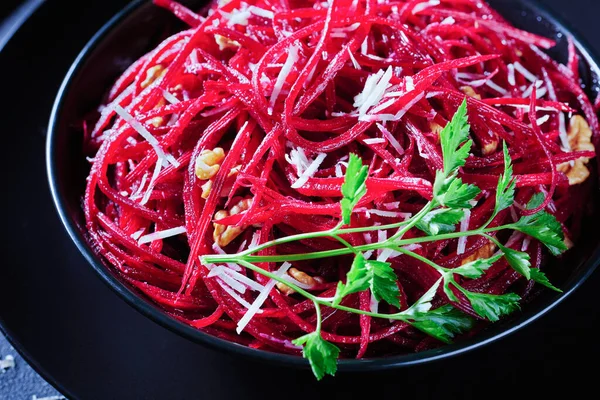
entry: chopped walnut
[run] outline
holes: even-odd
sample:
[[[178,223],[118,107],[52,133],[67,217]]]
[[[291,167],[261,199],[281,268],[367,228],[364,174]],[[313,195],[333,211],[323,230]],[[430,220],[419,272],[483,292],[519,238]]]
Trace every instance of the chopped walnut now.
[[[236,165],[235,167],[231,169],[228,175],[228,177],[230,177],[236,175],[241,171],[242,165]]]
[[[476,92],[475,91],[472,87],[468,86],[463,86],[460,88],[463,92],[463,93],[478,100],[481,100],[481,96]]]
[[[462,260],[461,265],[463,265],[475,261],[479,259],[486,259],[491,257],[494,253],[496,249],[495,244],[490,242],[480,248],[474,253],[467,257]]]
[[[164,125],[165,121],[164,117],[160,116],[151,119],[150,122],[153,126],[158,128],[159,127],[163,125]],[[164,98],[161,98],[157,104],[154,108],[157,109],[165,106],[166,102]]]
[[[572,151],[595,151],[594,145],[591,142],[592,133],[588,123],[581,115],[575,115],[570,120],[568,134],[568,140]],[[586,165],[589,161],[589,158],[584,157],[571,162],[563,163],[557,166],[557,170],[564,173],[568,177],[570,186],[582,183],[589,177],[590,173]]]
[[[201,186],[202,190],[202,192],[201,197],[204,199],[208,199],[209,196],[212,188],[212,180],[209,180]]]
[[[213,238],[216,244],[221,247],[227,246],[229,244],[242,233],[245,228],[236,226],[229,226],[216,223],[213,223],[214,229],[213,234]],[[252,199],[249,198],[240,200],[237,204],[232,207],[230,211],[222,210],[216,212],[214,218],[216,221],[233,215],[239,214],[249,209],[252,203]]]
[[[203,150],[196,160],[195,167],[195,171],[196,175],[199,179],[206,180],[211,178],[216,175],[220,168],[220,164],[223,160],[225,156],[224,150],[219,147],[212,150]]]
[[[151,85],[153,83],[158,79],[163,77],[166,73],[167,69],[160,65],[155,65],[147,70],[146,72],[146,76],[145,80],[141,83],[141,88],[144,89]]]
[[[433,134],[439,136],[439,135],[443,129],[443,127],[437,123],[432,121],[429,124],[429,126]]]
[[[220,50],[222,51],[228,48],[232,48],[241,47],[240,43],[218,34],[215,34],[215,41],[218,45]]]
[[[493,138],[482,146],[482,151],[483,155],[488,155],[494,153],[497,149],[499,142],[498,138],[494,132],[493,134]]]
[[[292,267],[288,270],[288,274],[297,281],[301,283],[310,287],[313,287],[320,283],[321,277],[316,277],[314,278],[304,272]],[[283,283],[280,282],[275,285],[284,295],[289,295],[295,292],[292,288]]]

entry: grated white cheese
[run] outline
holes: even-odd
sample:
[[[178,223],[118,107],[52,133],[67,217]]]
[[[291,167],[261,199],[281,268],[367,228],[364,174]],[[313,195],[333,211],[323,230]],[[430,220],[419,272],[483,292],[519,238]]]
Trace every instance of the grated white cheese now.
[[[500,86],[496,84],[491,80],[486,80],[485,84],[489,87],[501,94],[503,95],[507,95],[508,93],[508,91]]]
[[[471,212],[470,210],[466,209],[464,211],[464,217],[461,221],[460,226],[460,232],[465,232],[468,230],[470,222]],[[467,238],[468,237],[464,236],[458,239],[457,250],[457,254],[459,255],[464,253],[466,249],[466,244]]]
[[[383,206],[385,208],[388,210],[391,210],[399,208],[400,204],[400,202],[398,201],[396,202],[394,202],[384,203]],[[412,217],[412,215],[411,213],[407,213],[407,214],[411,214]]]
[[[527,251],[531,240],[529,236],[526,236],[523,240],[522,246],[521,247],[521,251]]]
[[[508,83],[512,86],[516,86],[516,79],[515,72],[515,68],[513,64],[508,64],[507,69],[508,67],[508,77],[507,75]]]
[[[429,0],[429,1],[422,3],[417,4],[413,7],[412,14],[415,15],[424,10],[428,8],[436,6],[440,4],[440,0]]]
[[[356,59],[349,47],[346,47],[347,51],[349,54],[350,59],[355,69],[360,70],[361,70],[361,66]]]
[[[165,230],[156,232],[146,235],[140,237],[138,241],[139,244],[143,244],[152,242],[156,240],[159,240],[175,236],[186,233],[186,229],[184,225],[180,227],[178,227]]]
[[[257,282],[249,278],[245,275],[233,270],[229,268],[223,268],[223,273],[230,276],[237,281],[245,285],[252,290],[261,292],[260,291],[264,290],[264,286]]]
[[[404,154],[404,150],[403,148],[396,138],[380,123],[375,124],[385,137],[390,143],[400,156]]]
[[[157,179],[160,173],[163,166],[166,166],[166,161],[163,157],[158,157],[155,166],[151,179],[145,192],[140,202],[142,205],[146,204],[149,200],[155,185]]]
[[[406,219],[411,217],[412,215],[411,213],[399,212],[379,210],[377,209],[368,209],[364,207],[361,208],[357,208],[356,207],[355,212],[363,212],[367,214],[371,214],[385,217],[398,218],[402,218],[406,220]]]
[[[538,89],[542,86],[543,82],[541,81],[536,81],[536,82],[532,84],[524,91],[522,96],[523,98],[527,98],[530,97],[533,91],[534,86]],[[539,91],[537,94],[537,95],[539,99]]]
[[[301,175],[304,171],[308,167],[310,163],[304,151],[301,147],[291,149],[289,156],[287,153],[285,156],[286,161],[290,164],[296,167],[298,175]]]
[[[569,152],[573,150],[572,149],[568,138],[568,135],[566,127],[566,118],[564,114],[565,113],[560,112],[559,115],[559,135],[563,149],[564,149]]]
[[[366,144],[379,144],[386,143],[386,139],[382,138],[367,138],[369,139],[365,139],[362,141]]]
[[[385,248],[385,249],[381,251],[377,258],[377,261],[386,262],[389,258],[394,258],[402,254],[402,253],[393,250],[389,248]]]
[[[368,52],[368,37],[366,37],[362,43],[361,46],[361,53],[366,56]]]
[[[410,101],[399,111],[394,115],[392,119],[393,121],[397,121],[401,119],[408,111],[411,108],[417,103],[423,99],[425,95],[424,93],[420,93],[420,94]]]
[[[179,101],[173,94],[166,90],[163,90],[163,96],[168,102],[172,104],[176,104],[180,102]]]
[[[336,163],[335,168],[335,176],[338,177],[342,177],[344,176],[343,172],[341,168],[341,164],[340,163]]]
[[[345,38],[347,37],[347,33],[345,32],[332,32],[330,35],[331,38]]]
[[[307,182],[309,178],[313,176],[327,155],[326,153],[319,153],[309,166],[299,175],[298,180],[291,185],[291,188],[296,189],[301,187]]]
[[[143,228],[133,233],[130,237],[135,240],[137,241],[143,234],[144,233],[146,228]]]
[[[412,91],[415,89],[414,80],[412,76],[406,76],[405,79],[405,88],[407,93]]]
[[[272,93],[270,97],[270,103],[269,114],[272,114],[272,110],[286,80],[298,58],[299,44],[295,42],[294,44],[289,47],[287,51],[288,55],[284,64],[279,73],[274,86]]]
[[[248,11],[255,15],[265,18],[269,19],[273,19],[274,17],[274,12],[252,5],[248,7]]]
[[[439,24],[442,25],[451,25],[455,24],[456,20],[452,17],[451,16],[446,18]]]
[[[142,177],[140,184],[132,194],[130,197],[130,199],[134,200],[140,197],[143,189],[144,188],[148,177],[148,173],[146,172]]]
[[[258,247],[260,240],[260,236],[261,236],[259,231],[255,231],[257,232],[254,232],[253,236],[252,236],[250,244],[248,245],[248,249],[254,249],[257,247]]]
[[[157,139],[138,121],[130,114],[117,103],[114,108],[116,113],[128,123],[152,146],[157,155],[158,159],[165,159],[175,167],[179,167],[179,162],[171,155],[164,152],[161,147]]]
[[[251,304],[242,297],[233,289],[228,285],[220,278],[216,278],[216,280],[226,293],[227,293],[240,304],[244,307],[249,310],[252,306],[252,304]],[[261,312],[263,311],[259,310],[254,313],[263,313]]]
[[[391,86],[390,82],[393,72],[392,67],[388,67],[386,71],[380,70],[375,74],[370,75],[365,82],[365,85],[363,91],[354,97],[354,107],[356,107],[360,116],[365,116],[370,108],[374,106],[380,102],[385,94],[386,90]]]
[[[239,335],[251,320],[256,313],[262,312],[260,308],[269,295],[270,291],[275,287],[276,281],[272,279],[265,285],[264,291],[263,289],[249,308],[248,306],[248,311],[244,315],[239,321],[237,325],[236,331]],[[285,274],[291,266],[291,264],[285,261],[277,271],[275,275],[280,278]]]
[[[548,115],[544,115],[546,116],[541,117],[536,120],[536,124],[539,126],[543,124],[549,120],[550,118],[550,116]]]
[[[251,16],[251,12],[247,9],[242,8],[241,10],[236,8],[231,11],[230,13],[222,11],[223,10],[218,10],[223,17],[227,20],[227,26],[232,27],[235,25],[248,26],[248,20]]]
[[[234,290],[242,294],[246,293],[246,286],[242,284],[234,278],[223,272],[226,269],[222,267],[217,267],[212,269],[208,275],[208,277],[217,277],[225,283]]]
[[[371,293],[370,303],[370,307],[369,308],[372,313],[377,313],[378,311],[379,302],[375,297],[373,293]]]
[[[370,114],[375,115],[379,114],[379,113],[395,103],[396,101],[396,99],[389,99],[375,107],[376,108],[371,109]]]
[[[517,62],[516,61],[513,65],[515,70],[523,75],[525,78],[533,83],[535,83],[538,79],[535,75],[525,68],[521,63]]]
[[[414,251],[422,248],[422,245],[418,244],[410,244],[402,247],[404,249],[408,251]]]

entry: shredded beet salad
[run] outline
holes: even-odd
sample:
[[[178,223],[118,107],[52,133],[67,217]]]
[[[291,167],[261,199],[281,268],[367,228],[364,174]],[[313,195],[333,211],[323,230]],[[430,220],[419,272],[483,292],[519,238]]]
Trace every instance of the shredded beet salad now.
[[[84,202],[89,239],[98,253],[129,283],[173,317],[214,336],[261,350],[298,354],[308,357],[317,376],[332,372],[331,357],[360,358],[417,352],[474,334],[516,309],[536,289],[555,288],[543,274],[545,260],[575,245],[589,195],[595,184],[594,159],[599,130],[595,109],[579,84],[578,57],[572,41],[566,65],[556,62],[545,53],[555,41],[515,28],[481,0],[277,0],[218,1],[198,14],[171,0],[155,0],[156,5],[170,10],[190,28],[169,37],[130,66],[112,87],[93,127],[85,132],[88,147],[94,149]],[[460,201],[448,200],[454,190],[465,192]]]

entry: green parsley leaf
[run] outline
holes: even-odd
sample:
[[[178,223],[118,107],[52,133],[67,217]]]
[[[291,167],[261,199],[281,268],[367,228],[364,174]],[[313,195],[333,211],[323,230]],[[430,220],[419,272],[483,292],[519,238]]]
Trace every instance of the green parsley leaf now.
[[[346,278],[346,283],[338,282],[336,293],[333,302],[334,305],[339,305],[344,297],[350,294],[360,292],[366,290],[370,287],[370,280],[367,268],[366,267],[366,261],[362,253],[358,253],[355,257]]]
[[[543,272],[536,268],[532,268],[530,271],[531,273],[531,277],[534,281],[555,291],[560,293],[564,292],[562,290],[552,285],[547,277]]]
[[[424,293],[412,306],[400,313],[407,316],[417,316],[426,313],[430,310],[432,306],[431,302],[434,298],[437,292],[437,290],[443,278],[440,278],[435,284],[431,286],[429,290]]]
[[[321,336],[319,332],[313,332],[296,339],[291,343],[303,347],[303,357],[309,360],[314,376],[319,380],[320,380],[327,374],[334,376],[337,370],[337,360],[339,356],[340,350],[337,346],[324,340]]]
[[[351,152],[349,160],[344,182],[341,187],[341,191],[343,196],[341,203],[342,217],[344,224],[349,224],[351,219],[351,214],[354,208],[360,200],[366,193],[366,181],[368,173],[368,167],[362,164],[361,158]]]
[[[514,199],[516,183],[515,179],[513,177],[512,161],[507,148],[506,142],[503,142],[504,164],[504,173],[500,176],[497,187],[496,196],[495,214],[509,207],[514,203]]]
[[[449,271],[444,274],[443,279],[444,277],[444,283],[443,288],[444,292],[450,301],[455,302],[459,302],[459,298],[454,294],[450,285],[452,284],[457,285],[455,282],[451,271]]]
[[[372,276],[370,287],[371,292],[377,301],[383,300],[392,305],[400,308],[399,296],[400,298],[400,292],[397,283],[397,277],[389,262],[375,261],[368,260],[366,263],[368,269]]]
[[[487,269],[488,269],[502,257],[500,253],[495,255],[490,258],[484,259],[479,259],[465,264],[457,268],[452,269],[450,272],[472,279],[476,279],[481,277]]]
[[[472,140],[468,140],[469,136],[470,127],[467,116],[467,103],[465,99],[454,115],[452,119],[443,129],[440,133],[440,140],[444,163],[444,174],[448,177],[459,168],[465,165],[466,160],[468,156],[473,143]]]
[[[559,255],[568,249],[564,241],[564,234],[561,225],[554,216],[544,211],[541,211],[531,216],[525,216],[512,225],[514,229],[526,234],[538,240],[546,246],[553,255]],[[543,202],[544,196],[541,192],[532,197],[528,205],[528,209],[535,209]]]
[[[350,294],[359,292],[369,289],[377,301],[383,300],[392,305],[399,307],[401,302],[399,302],[400,292],[397,285],[397,277],[390,263],[372,260],[365,260],[363,254],[359,252],[356,256],[346,278],[346,283],[339,282],[333,301],[333,305],[339,305],[344,297]]]
[[[411,324],[416,328],[427,334],[432,336],[445,343],[449,343],[456,335],[472,329],[473,325],[473,319],[450,305],[447,305],[418,316]]]
[[[459,289],[463,292],[470,302],[474,310],[481,316],[493,322],[495,322],[499,320],[501,316],[509,314],[520,308],[519,303],[521,299],[518,295],[511,293],[500,295],[493,295],[481,293],[470,292],[459,287]]]
[[[461,209],[456,209],[442,208],[430,212],[417,222],[416,227],[431,236],[453,232],[455,229],[455,225],[459,223],[464,217],[464,211]]]
[[[527,253],[512,249],[502,245],[499,245],[500,250],[504,253],[504,256],[511,267],[516,271],[528,279],[531,279],[530,270],[530,257]]]
[[[470,201],[474,200],[477,195],[481,192],[479,188],[473,185],[463,183],[461,179],[456,177],[446,178],[441,171],[437,171],[434,186],[434,198],[440,205],[455,209],[460,208],[472,209]]]

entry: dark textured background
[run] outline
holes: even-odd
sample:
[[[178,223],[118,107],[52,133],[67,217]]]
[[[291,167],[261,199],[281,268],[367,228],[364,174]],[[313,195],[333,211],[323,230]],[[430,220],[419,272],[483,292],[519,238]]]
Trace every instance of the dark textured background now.
[[[595,288],[600,282],[597,272],[577,293],[536,325],[538,329],[530,329],[503,341],[503,347],[489,347],[480,351],[476,359],[477,363],[472,363],[465,369],[464,378],[456,380],[456,385],[443,388],[435,387],[435,380],[449,373],[442,364],[436,369],[427,370],[431,376],[422,378],[414,382],[406,382],[407,386],[423,384],[420,390],[423,396],[446,394],[451,398],[490,397],[513,387],[516,393],[520,393],[524,387],[534,391],[568,387],[572,391],[592,389],[592,399],[597,395],[596,386],[592,380],[597,370],[598,345],[588,347],[596,340],[595,333],[590,329],[597,325],[598,317],[594,303],[597,294]],[[39,397],[59,395],[54,389],[34,372],[0,334],[0,359],[9,354],[15,356],[17,367],[0,374],[0,400],[28,400],[35,396]],[[600,0],[539,0],[578,30],[600,55],[600,27],[597,22],[600,11]],[[82,44],[105,22],[106,18],[128,2],[121,0],[82,0],[80,4],[96,5],[103,4],[100,15],[85,11],[100,8],[78,6],[77,21],[89,21],[82,31],[83,38],[77,38]],[[80,385],[94,385],[98,387],[97,392],[111,393],[110,381],[101,380],[103,365],[92,371],[78,371],[77,353],[95,351],[96,343],[90,343],[72,352],[75,358],[54,361],[55,365],[71,364],[73,375],[87,377]],[[514,361],[505,358],[502,365],[487,361],[497,357],[502,359],[498,352],[517,344],[521,341],[530,341],[533,348],[536,341],[543,341],[548,356],[538,357],[545,352],[536,351],[531,354],[514,354]],[[477,388],[477,383],[470,380],[469,369],[478,369],[478,375],[499,376],[495,386],[481,393]],[[148,354],[137,354],[140,363],[146,367],[153,362],[152,353],[169,347],[169,343],[147,343]],[[527,375],[518,375],[505,371],[520,364],[524,365],[545,378],[543,382],[529,380]],[[290,389],[297,395],[304,391],[301,378],[307,378],[306,373],[289,372]],[[330,380],[321,386],[322,390],[352,398],[353,390],[348,386],[336,388],[335,382]],[[62,337],[66,340],[77,332],[64,332],[64,336],[55,334],[61,327],[31,326],[32,335],[48,335],[48,328],[53,330],[52,337]],[[26,1],[0,0],[0,21]],[[123,371],[132,374],[132,385],[145,385],[144,366],[138,371]],[[198,396],[205,398],[222,398],[212,391],[220,387],[216,383],[203,391],[197,392]],[[11,19],[0,27],[0,48],[4,43],[2,37],[14,27],[16,19]],[[234,394],[239,398],[246,398],[242,383],[240,388],[229,388],[222,393]],[[218,353],[210,352],[205,364],[211,365],[212,361],[225,357],[227,362],[236,362],[228,356],[221,357]],[[581,342],[574,342],[564,329],[565,325],[570,326]],[[46,0],[47,3],[62,3],[65,7],[65,14],[69,13],[71,1]],[[286,398],[291,396],[283,393],[277,396],[268,396],[269,390],[265,387],[262,398],[273,397]],[[186,384],[185,380],[164,383],[168,386],[179,387]],[[44,8],[34,16],[40,23],[44,22]],[[71,60],[61,60],[58,67],[65,70]],[[57,57],[61,56],[61,42],[49,43],[57,47]],[[60,24],[53,25],[45,21],[48,27],[60,30]],[[314,397],[316,392],[307,389],[308,398]],[[47,375],[53,376],[53,368],[46,368]],[[196,345],[178,342],[178,346],[183,347]],[[63,54],[72,54],[72,50],[67,47]],[[397,375],[400,380],[404,370],[399,370]],[[12,284],[2,281],[1,286]],[[87,393],[96,392],[88,387]],[[47,105],[53,96],[50,92]],[[43,132],[43,125],[36,128]],[[34,0],[26,3],[35,3],[41,0]],[[135,313],[134,318],[143,318]],[[101,398],[116,398],[109,395]],[[170,362],[180,362],[178,358]],[[155,368],[168,368],[164,365]],[[592,361],[588,368],[585,364]],[[249,385],[257,382],[245,382]]]

